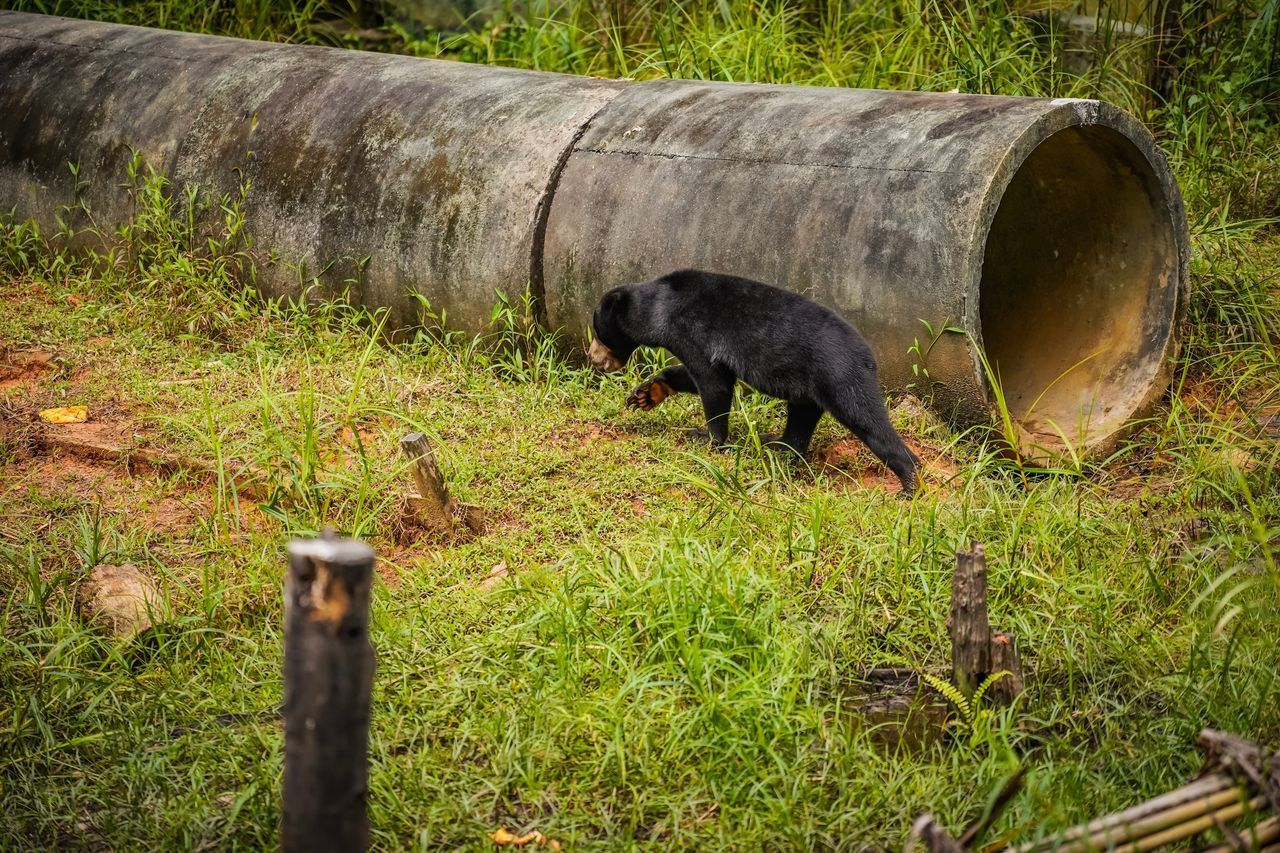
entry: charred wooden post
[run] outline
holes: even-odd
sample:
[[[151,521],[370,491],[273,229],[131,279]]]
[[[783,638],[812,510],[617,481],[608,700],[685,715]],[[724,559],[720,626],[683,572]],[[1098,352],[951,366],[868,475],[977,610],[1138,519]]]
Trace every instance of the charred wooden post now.
[[[289,546],[289,567],[285,587],[284,729],[285,733],[285,761],[283,785],[282,846],[285,851],[350,851],[367,849],[367,748],[374,655],[368,635],[370,589],[374,554],[370,546],[354,540],[338,539],[328,531],[318,539],[292,541]]]
[[[415,432],[405,435],[401,440],[401,446],[411,463],[411,472],[420,497],[424,521],[431,527],[444,531],[451,530],[460,516],[459,507],[450,495],[442,473],[435,459],[432,447],[424,434]]]
[[[957,561],[952,584],[949,625],[952,648],[952,681],[967,697],[971,697],[975,691],[992,672],[992,646],[987,604],[987,578],[984,545],[973,540],[970,551],[957,551]]]

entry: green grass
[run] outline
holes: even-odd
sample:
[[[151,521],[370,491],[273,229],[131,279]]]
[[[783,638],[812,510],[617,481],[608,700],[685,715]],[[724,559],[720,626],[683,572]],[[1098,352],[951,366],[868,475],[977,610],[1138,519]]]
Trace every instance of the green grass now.
[[[1280,744],[1280,449],[1273,421],[1280,406],[1280,234],[1275,225],[1280,187],[1265,20],[1240,13],[1203,30],[1169,102],[1153,104],[1117,57],[1084,75],[1069,75],[1004,7],[972,5],[950,19],[929,5],[851,3],[841,13],[732,2],[641,7],[621,26],[590,5],[534,6],[500,26],[438,37],[386,27],[404,51],[576,71],[1108,97],[1139,112],[1163,136],[1189,200],[1194,246],[1188,339],[1169,398],[1110,459],[1084,460],[1073,473],[1029,474],[1002,458],[999,426],[958,435],[900,412],[899,426],[952,459],[959,473],[909,502],[859,481],[865,459],[793,475],[754,438],[781,425],[777,403],[746,394],[733,411],[740,449],[719,455],[679,436],[700,419],[697,400],[677,398],[648,415],[627,411],[621,401],[655,359],[608,378],[585,371],[515,303],[495,306],[493,332],[476,340],[439,328],[425,305],[422,327],[389,344],[381,320],[337,303],[265,303],[255,296],[239,201],[174,191],[137,164],[131,177],[140,212],[94,256],[63,252],[62,237],[5,219],[0,235],[0,354],[39,349],[52,357],[29,384],[0,389],[0,847],[257,848],[276,845],[282,737],[269,712],[280,702],[283,543],[327,524],[369,540],[380,554],[371,633],[376,648],[370,812],[379,848],[488,848],[492,830],[535,828],[580,849],[894,848],[924,808],[958,830],[1017,765],[1030,776],[996,830],[1027,840],[1179,785],[1199,766],[1193,736],[1204,724]],[[1012,710],[958,720],[948,739],[920,754],[879,749],[852,709],[856,681],[869,666],[892,664],[947,674],[946,609],[955,550],[974,538],[988,545],[994,625],[1017,633],[1030,671],[1026,698]],[[74,614],[74,588],[92,564],[132,561],[160,581],[173,616],[142,643],[118,645]],[[313,40],[312,23],[338,6],[221,4],[205,15],[159,0],[148,4],[48,3],[51,10],[251,36]],[[397,439],[414,429],[431,435],[458,498],[484,510],[487,532],[467,542],[443,543],[405,524],[400,499],[409,482]],[[43,453],[31,422],[41,407],[81,403],[119,440],[149,451],[214,463],[212,476],[185,468],[161,475]],[[190,207],[217,203],[223,216],[213,242],[196,239]],[[479,581],[502,563],[512,577],[488,590]],[[818,440],[843,438],[828,420]]]

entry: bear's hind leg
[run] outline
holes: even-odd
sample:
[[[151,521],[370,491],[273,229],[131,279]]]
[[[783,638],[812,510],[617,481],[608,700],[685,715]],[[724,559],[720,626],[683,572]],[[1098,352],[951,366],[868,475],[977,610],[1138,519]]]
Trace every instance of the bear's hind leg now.
[[[915,491],[918,481],[917,467],[919,461],[906,445],[892,424],[880,396],[865,389],[860,389],[863,393],[845,393],[840,396],[839,405],[828,408],[832,415],[842,424],[851,431],[899,478],[904,495],[909,495]]]

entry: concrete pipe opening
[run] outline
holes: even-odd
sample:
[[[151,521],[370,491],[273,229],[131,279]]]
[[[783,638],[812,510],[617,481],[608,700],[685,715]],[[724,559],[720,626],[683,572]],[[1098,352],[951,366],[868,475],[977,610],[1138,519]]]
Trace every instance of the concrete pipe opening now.
[[[980,326],[983,349],[1000,388],[989,387],[993,406],[998,407],[998,390],[1019,433],[1020,453],[1033,458],[1050,456],[1067,449],[1098,450],[1112,443],[1125,422],[1149,404],[1153,389],[1162,388],[1179,296],[1180,250],[1165,187],[1148,159],[1128,136],[1100,124],[1062,128],[1037,145],[1014,172],[1001,198],[985,242],[980,288]]]

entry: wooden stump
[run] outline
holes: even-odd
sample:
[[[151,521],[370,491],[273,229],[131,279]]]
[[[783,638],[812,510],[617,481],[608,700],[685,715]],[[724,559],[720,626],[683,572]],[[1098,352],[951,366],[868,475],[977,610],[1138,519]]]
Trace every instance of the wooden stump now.
[[[1008,672],[991,685],[988,695],[993,703],[999,706],[1009,706],[1024,690],[1024,677],[1015,637],[1008,633],[991,634],[987,600],[987,571],[984,545],[973,540],[969,551],[958,551],[952,586],[948,628],[952,646],[952,682],[969,698],[993,673]]]
[[[985,550],[981,543],[973,540],[970,551],[958,551],[952,586],[949,622],[949,631],[952,647],[952,682],[969,698],[990,674],[992,670],[991,634],[987,606],[987,580]]]
[[[991,641],[991,672],[1008,672],[991,686],[990,693],[993,703],[999,706],[1009,706],[1023,693],[1025,686],[1021,662],[1015,636],[1011,634],[1002,632],[993,635]]]
[[[459,507],[450,495],[442,473],[435,459],[433,450],[425,435],[416,432],[405,435],[401,440],[401,447],[411,461],[411,472],[422,503],[423,519],[428,526],[443,531],[452,530],[459,517]]]
[[[289,544],[290,565],[285,585],[285,622],[284,701],[285,761],[283,787],[282,848],[286,851],[351,851],[367,849],[367,748],[374,655],[368,635],[369,600],[374,552],[364,543],[336,538],[328,531],[319,539],[294,541]]]

